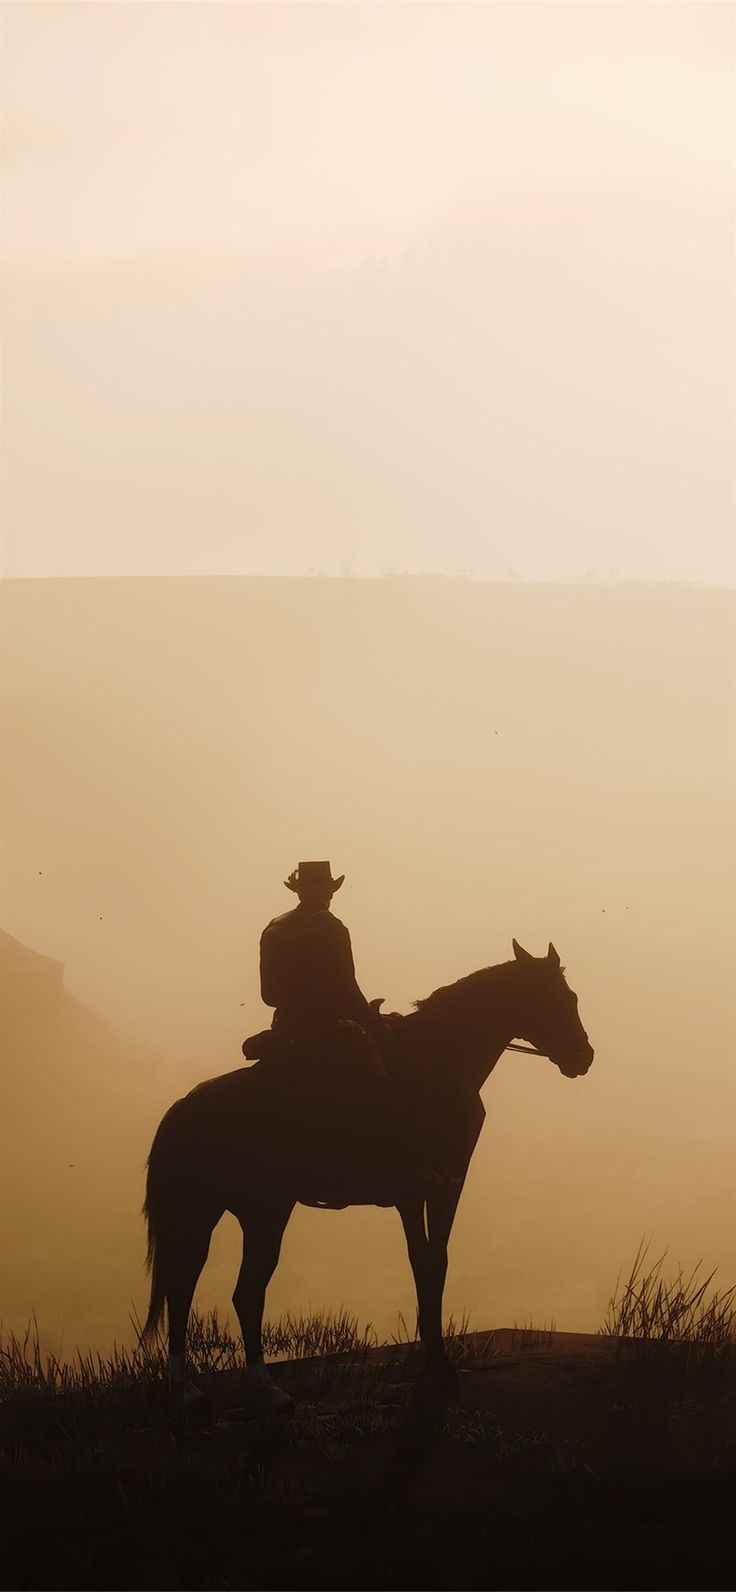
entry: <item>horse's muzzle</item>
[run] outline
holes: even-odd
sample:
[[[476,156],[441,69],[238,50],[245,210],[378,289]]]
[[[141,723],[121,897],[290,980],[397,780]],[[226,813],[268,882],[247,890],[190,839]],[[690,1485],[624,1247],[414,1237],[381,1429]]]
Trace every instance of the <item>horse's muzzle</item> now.
[[[594,1051],[592,1046],[586,1041],[576,1054],[562,1058],[558,1056],[551,1057],[565,1077],[573,1078],[586,1075],[594,1059]]]

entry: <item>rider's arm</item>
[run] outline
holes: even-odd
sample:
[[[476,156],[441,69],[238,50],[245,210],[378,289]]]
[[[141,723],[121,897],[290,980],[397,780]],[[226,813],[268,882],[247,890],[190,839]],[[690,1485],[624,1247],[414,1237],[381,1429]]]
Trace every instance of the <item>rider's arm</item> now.
[[[273,932],[270,924],[263,932],[260,942],[260,974],[261,994],[264,1004],[275,1007],[279,1004],[279,994],[277,990]]]
[[[330,963],[332,975],[341,997],[341,1004],[346,1014],[359,1023],[372,1037],[380,1037],[382,1030],[382,1020],[366,999],[357,983],[350,936],[346,927],[338,919],[330,918],[332,943]]]

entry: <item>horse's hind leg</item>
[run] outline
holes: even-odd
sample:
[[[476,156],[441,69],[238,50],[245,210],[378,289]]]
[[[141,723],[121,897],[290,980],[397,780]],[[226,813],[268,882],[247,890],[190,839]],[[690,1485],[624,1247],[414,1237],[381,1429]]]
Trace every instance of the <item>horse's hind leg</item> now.
[[[172,1266],[166,1291],[169,1327],[169,1377],[172,1388],[182,1389],[186,1383],[186,1361],[185,1352],[187,1325],[196,1284],[207,1258],[212,1232],[221,1212],[199,1217],[184,1224],[177,1236]]]
[[[273,1383],[264,1364],[261,1333],[267,1286],[278,1262],[283,1234],[293,1208],[293,1202],[285,1202],[267,1209],[252,1210],[239,1216],[244,1235],[243,1259],[233,1296],[233,1300],[243,1336],[247,1369],[246,1385],[272,1410],[287,1408],[292,1402],[288,1395]]]

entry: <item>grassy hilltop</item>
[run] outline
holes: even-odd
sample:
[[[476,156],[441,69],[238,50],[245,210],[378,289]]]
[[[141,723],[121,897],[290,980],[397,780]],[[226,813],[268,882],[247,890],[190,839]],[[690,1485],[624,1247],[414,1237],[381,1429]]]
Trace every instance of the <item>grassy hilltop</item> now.
[[[159,1354],[45,1368],[29,1343],[3,1355],[4,1588],[369,1589],[485,1588],[718,1589],[731,1586],[736,1402],[732,1295],[710,1300],[682,1277],[666,1291],[656,1270],[625,1288],[607,1323],[611,1333],[599,1337],[528,1328],[447,1336],[457,1383],[443,1389],[425,1382],[415,1344],[401,1339],[381,1348],[347,1314],[284,1320],[266,1330],[270,1352],[302,1350],[302,1358],[279,1359],[273,1374],[296,1399],[293,1415],[265,1419],[248,1403],[241,1379],[240,1349],[215,1317],[193,1319],[190,1356],[210,1399],[205,1414],[189,1424],[170,1412]],[[624,1323],[631,1337],[614,1336]]]

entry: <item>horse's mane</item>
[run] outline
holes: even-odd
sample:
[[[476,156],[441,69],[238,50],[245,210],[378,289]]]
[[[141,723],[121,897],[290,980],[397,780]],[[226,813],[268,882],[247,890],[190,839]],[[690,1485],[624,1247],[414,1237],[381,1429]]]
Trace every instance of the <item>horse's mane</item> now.
[[[457,980],[452,984],[440,987],[424,998],[412,1002],[416,1011],[439,1020],[451,1021],[460,1013],[465,1020],[476,1009],[484,1007],[489,997],[497,993],[497,985],[510,968],[518,969],[524,965],[516,960],[512,960],[478,970]],[[555,970],[565,984],[565,967],[559,966]],[[535,959],[542,966],[549,966],[545,958]]]
[[[464,1013],[482,1000],[485,1001],[490,989],[494,986],[498,979],[508,968],[517,964],[510,962],[481,969],[459,979],[452,984],[440,987],[424,998],[413,1002],[415,1009],[430,1016],[443,1017],[450,1019],[462,1008]]]

